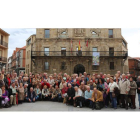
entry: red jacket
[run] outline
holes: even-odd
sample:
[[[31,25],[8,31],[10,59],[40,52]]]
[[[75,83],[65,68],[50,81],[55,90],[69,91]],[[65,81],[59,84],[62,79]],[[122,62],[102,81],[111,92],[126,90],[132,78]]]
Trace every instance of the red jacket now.
[[[50,84],[48,83],[44,83],[44,81],[41,85],[41,91],[43,89],[44,85],[47,85],[47,88],[50,88]]]
[[[67,93],[68,89],[68,87],[64,88],[66,89],[62,88],[62,94],[63,94]]]

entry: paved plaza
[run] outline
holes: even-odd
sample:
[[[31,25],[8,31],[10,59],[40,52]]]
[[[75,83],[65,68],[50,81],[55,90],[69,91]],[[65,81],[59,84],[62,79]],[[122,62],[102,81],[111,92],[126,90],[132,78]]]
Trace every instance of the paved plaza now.
[[[140,111],[138,107],[139,105],[138,104],[138,96],[136,96],[136,106],[137,108],[134,110],[130,109],[130,108],[127,110],[123,109],[125,108],[121,108],[117,107],[119,108],[115,110],[112,108],[104,108],[100,110],[93,110],[89,108],[85,107],[81,108],[74,107],[72,106],[68,106],[65,104],[57,102],[45,101],[38,101],[34,103],[25,103],[13,106],[9,108],[6,108],[0,109],[0,112],[11,111],[9,112],[14,111],[32,111],[30,112],[39,111],[76,111],[74,112],[81,111],[96,112],[110,111],[113,112],[121,111],[124,112],[130,112],[128,111],[135,112]]]

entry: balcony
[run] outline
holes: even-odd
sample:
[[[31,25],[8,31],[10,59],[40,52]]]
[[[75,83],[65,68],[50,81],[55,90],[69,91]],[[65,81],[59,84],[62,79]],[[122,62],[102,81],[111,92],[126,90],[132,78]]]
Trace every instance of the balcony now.
[[[68,57],[75,57],[82,56],[82,57],[91,56],[92,58],[93,54],[93,51],[74,51],[70,52],[72,51],[67,51],[64,53],[61,52],[63,51],[33,51],[32,50],[31,55],[32,58],[37,57],[65,57],[63,56]],[[124,59],[127,58],[128,54],[128,52],[122,51],[114,51],[113,53],[109,51],[98,51],[100,55],[100,57],[120,57]]]
[[[0,41],[0,46],[4,46],[4,47],[8,48],[8,43],[1,40]]]
[[[0,57],[0,63],[2,60],[3,63],[7,63],[7,58],[5,57]]]

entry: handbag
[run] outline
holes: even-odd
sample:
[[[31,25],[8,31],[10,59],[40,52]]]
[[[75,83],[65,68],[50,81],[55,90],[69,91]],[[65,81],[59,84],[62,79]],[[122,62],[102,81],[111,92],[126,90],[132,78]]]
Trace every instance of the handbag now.
[[[115,98],[115,93],[112,93],[112,98]]]
[[[100,104],[99,102],[95,102],[95,108],[96,110],[100,110],[101,109]]]

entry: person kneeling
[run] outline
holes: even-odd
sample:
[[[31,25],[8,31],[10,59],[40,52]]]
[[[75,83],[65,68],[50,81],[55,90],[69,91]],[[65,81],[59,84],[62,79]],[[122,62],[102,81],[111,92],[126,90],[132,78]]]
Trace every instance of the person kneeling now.
[[[28,101],[31,102],[35,102],[35,96],[36,98],[35,92],[34,92],[32,87],[31,87],[29,92],[28,95]]]
[[[97,110],[101,109],[101,105],[102,106],[101,104],[103,103],[103,96],[102,91],[101,93],[98,89],[97,91],[97,88],[94,88],[92,95],[92,99],[91,97],[92,103],[92,110],[97,109]]]
[[[74,87],[75,91],[75,97],[73,97],[74,103],[74,107],[77,107],[75,106],[79,107],[79,105],[81,109],[82,107],[82,105],[84,101],[85,100],[84,95],[81,89],[76,86]]]

